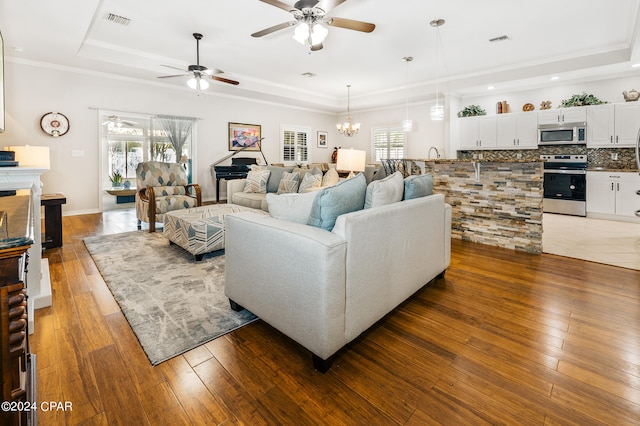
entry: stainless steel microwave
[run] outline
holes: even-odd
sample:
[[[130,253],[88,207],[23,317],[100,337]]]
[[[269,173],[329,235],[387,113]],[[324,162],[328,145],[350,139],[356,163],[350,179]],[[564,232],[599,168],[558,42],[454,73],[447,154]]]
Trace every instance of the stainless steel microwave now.
[[[586,144],[586,124],[584,121],[579,123],[568,123],[558,124],[538,125],[538,145],[555,145],[578,144]]]

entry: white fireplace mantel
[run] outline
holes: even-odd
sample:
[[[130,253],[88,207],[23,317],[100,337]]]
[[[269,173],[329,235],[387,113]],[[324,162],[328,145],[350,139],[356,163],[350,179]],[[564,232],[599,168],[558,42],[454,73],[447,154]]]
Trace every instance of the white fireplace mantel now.
[[[0,187],[1,191],[27,189],[31,192],[33,227],[33,238],[34,243],[29,250],[29,263],[27,276],[28,300],[28,310],[29,332],[34,332],[34,310],[52,305],[52,298],[51,287],[49,278],[48,263],[42,259],[41,224],[40,201],[42,193],[40,175],[48,169],[29,167],[0,167]]]

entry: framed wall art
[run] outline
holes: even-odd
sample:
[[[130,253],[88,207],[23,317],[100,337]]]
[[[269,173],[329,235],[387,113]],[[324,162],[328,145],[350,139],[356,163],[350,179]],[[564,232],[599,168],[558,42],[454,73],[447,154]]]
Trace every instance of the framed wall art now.
[[[328,146],[328,133],[324,131],[318,131],[317,134],[317,147],[320,148],[327,148]]]
[[[229,151],[236,151],[240,150],[253,151],[260,151],[259,143],[261,138],[261,126],[252,124],[236,123],[229,122],[228,135],[229,147]]]

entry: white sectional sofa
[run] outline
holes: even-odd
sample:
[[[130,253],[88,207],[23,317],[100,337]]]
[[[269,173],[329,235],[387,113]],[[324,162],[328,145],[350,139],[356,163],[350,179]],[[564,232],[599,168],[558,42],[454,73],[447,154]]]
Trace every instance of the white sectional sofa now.
[[[315,368],[324,372],[329,368],[337,352],[417,291],[437,277],[443,276],[450,262],[451,208],[439,193],[377,206],[367,190],[366,201],[371,207],[339,215],[328,229],[251,213],[234,214],[226,217],[226,249],[225,292],[235,310],[247,309],[312,352]]]

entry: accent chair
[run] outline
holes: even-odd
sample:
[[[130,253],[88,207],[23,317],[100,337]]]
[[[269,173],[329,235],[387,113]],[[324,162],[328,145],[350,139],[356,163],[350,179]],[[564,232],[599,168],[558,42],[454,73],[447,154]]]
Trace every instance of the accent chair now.
[[[189,184],[185,170],[181,164],[151,161],[139,163],[136,170],[136,180],[137,190],[135,199],[138,224],[140,230],[142,221],[149,223],[149,232],[156,232],[156,222],[163,222],[164,214],[170,211],[181,209],[186,209],[201,206],[201,192],[198,184]]]

